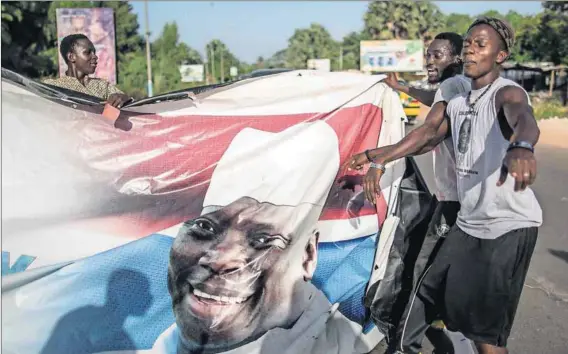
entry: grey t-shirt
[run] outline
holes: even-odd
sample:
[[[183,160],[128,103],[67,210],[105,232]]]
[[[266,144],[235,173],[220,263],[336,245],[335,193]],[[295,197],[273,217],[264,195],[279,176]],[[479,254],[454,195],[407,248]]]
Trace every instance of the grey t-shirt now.
[[[510,143],[504,137],[498,123],[495,96],[499,90],[507,86],[521,86],[510,80],[499,77],[481,97],[487,87],[471,91],[471,103],[479,99],[471,112],[467,102],[467,93],[462,94],[453,98],[448,105],[446,112],[450,119],[452,139],[455,149],[458,194],[461,207],[456,224],[461,230],[474,237],[485,239],[494,239],[510,231],[522,228],[537,227],[542,224],[542,210],[532,190],[528,188],[523,191],[514,192],[514,178],[508,175],[504,185],[500,186],[496,185],[500,175],[502,163]]]
[[[439,201],[458,201],[454,148],[453,143],[451,138],[447,138],[433,150],[433,155],[434,175],[436,186],[436,195]],[[444,102],[448,103],[453,97],[471,90],[471,80],[462,75],[457,75],[443,81],[436,92],[432,106],[439,102]]]

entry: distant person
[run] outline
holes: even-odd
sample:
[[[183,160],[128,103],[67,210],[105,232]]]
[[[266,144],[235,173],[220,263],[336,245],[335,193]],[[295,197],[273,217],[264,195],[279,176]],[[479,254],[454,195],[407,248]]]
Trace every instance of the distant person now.
[[[43,83],[79,92],[100,98],[115,107],[120,108],[132,99],[121,91],[115,86],[103,79],[88,77],[94,74],[98,63],[95,47],[88,37],[82,34],[72,34],[63,39],[60,46],[60,52],[68,68],[64,76],[56,79],[46,79]]]

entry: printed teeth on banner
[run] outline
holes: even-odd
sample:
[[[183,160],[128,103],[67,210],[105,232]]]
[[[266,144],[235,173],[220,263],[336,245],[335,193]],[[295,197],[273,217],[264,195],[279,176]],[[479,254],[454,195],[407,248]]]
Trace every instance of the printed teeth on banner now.
[[[247,300],[247,298],[239,297],[218,296],[205,293],[199,290],[195,289],[194,288],[193,293],[194,295],[201,298],[210,299],[219,302],[234,304],[241,303]]]

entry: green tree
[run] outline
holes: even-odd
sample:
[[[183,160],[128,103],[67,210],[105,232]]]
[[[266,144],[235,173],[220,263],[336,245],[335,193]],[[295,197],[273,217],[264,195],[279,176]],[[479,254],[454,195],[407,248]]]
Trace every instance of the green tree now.
[[[120,74],[119,78],[119,88],[133,97],[139,99],[147,96],[147,77],[146,54],[142,51],[136,51],[124,55],[122,60],[118,61],[119,70]]]
[[[496,10],[489,10],[485,12],[484,12],[477,16],[475,17],[481,16],[492,17],[499,18],[503,18],[504,16]]]
[[[429,40],[444,27],[444,22],[443,15],[435,4],[427,1],[398,0],[396,1],[371,1],[364,16],[364,31],[370,38],[383,40],[392,39],[420,39]]]
[[[454,32],[464,36],[466,32],[473,21],[473,18],[466,14],[451,13],[445,17],[445,23],[444,32]]]
[[[504,17],[507,22],[511,25],[513,29],[517,30],[522,26],[526,19],[526,18],[530,18],[533,16],[526,16],[526,17],[519,13],[513,10],[510,10]],[[500,14],[499,17],[503,17]]]
[[[180,89],[190,86],[186,83],[181,82],[181,74],[179,70],[180,65],[185,64],[202,64],[202,60],[199,53],[185,44],[179,42],[179,33],[177,24],[174,22],[165,24],[160,36],[152,44],[152,61],[154,89],[157,94]]]
[[[266,64],[265,64],[267,68],[282,68],[287,67],[286,61],[286,57],[287,49],[282,49],[273,54],[268,60],[267,58]]]
[[[539,31],[538,26],[541,20],[540,15],[532,16],[523,16],[511,10],[505,17],[515,31],[516,40],[515,41],[515,45],[512,50],[511,59],[512,61],[521,62],[527,62],[537,59],[536,51],[538,50],[536,40]]]
[[[306,68],[308,59],[330,59],[332,69],[336,70],[338,66],[339,48],[338,43],[334,41],[330,34],[322,25],[313,23],[309,28],[301,29],[296,29],[294,34],[288,41],[289,45],[286,54],[286,63],[288,67],[297,69]]]
[[[547,10],[560,14],[564,14],[564,15],[568,14],[568,2],[554,1],[556,2],[550,2],[546,1],[548,2],[543,2],[542,5],[545,10]]]
[[[235,66],[240,74],[247,72],[251,68],[244,63],[242,63],[234,56],[223,42],[218,39],[214,39],[206,45],[206,54],[208,65],[208,72],[214,72],[214,81],[219,82],[223,81],[225,82],[230,81],[230,67]]]
[[[538,59],[545,61],[550,61],[556,64],[568,64],[568,4],[560,2],[543,2],[544,11],[540,17],[540,22],[538,26],[538,30],[535,34],[534,41],[537,44],[535,54]]]
[[[2,2],[2,14],[1,18],[2,34],[2,67],[16,71],[31,77],[37,77],[54,69],[54,66],[49,59],[42,55],[40,52],[48,46],[46,39],[43,35],[42,27],[44,26],[47,13],[50,4],[48,2],[34,1],[28,2]]]
[[[265,59],[261,56],[259,56],[256,61],[255,66],[257,69],[261,69],[265,68],[266,63]]]
[[[343,38],[341,46],[342,46],[343,60],[343,70],[356,69],[360,69],[360,42],[363,40],[368,40],[369,38],[366,32],[351,32]]]

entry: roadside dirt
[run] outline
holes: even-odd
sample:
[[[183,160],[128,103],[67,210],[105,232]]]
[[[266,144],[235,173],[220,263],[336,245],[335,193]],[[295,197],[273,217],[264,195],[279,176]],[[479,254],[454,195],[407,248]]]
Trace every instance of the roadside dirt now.
[[[539,126],[541,133],[539,143],[540,144],[551,146],[559,148],[564,148],[568,149],[568,119],[549,119],[545,120],[539,121]]]

